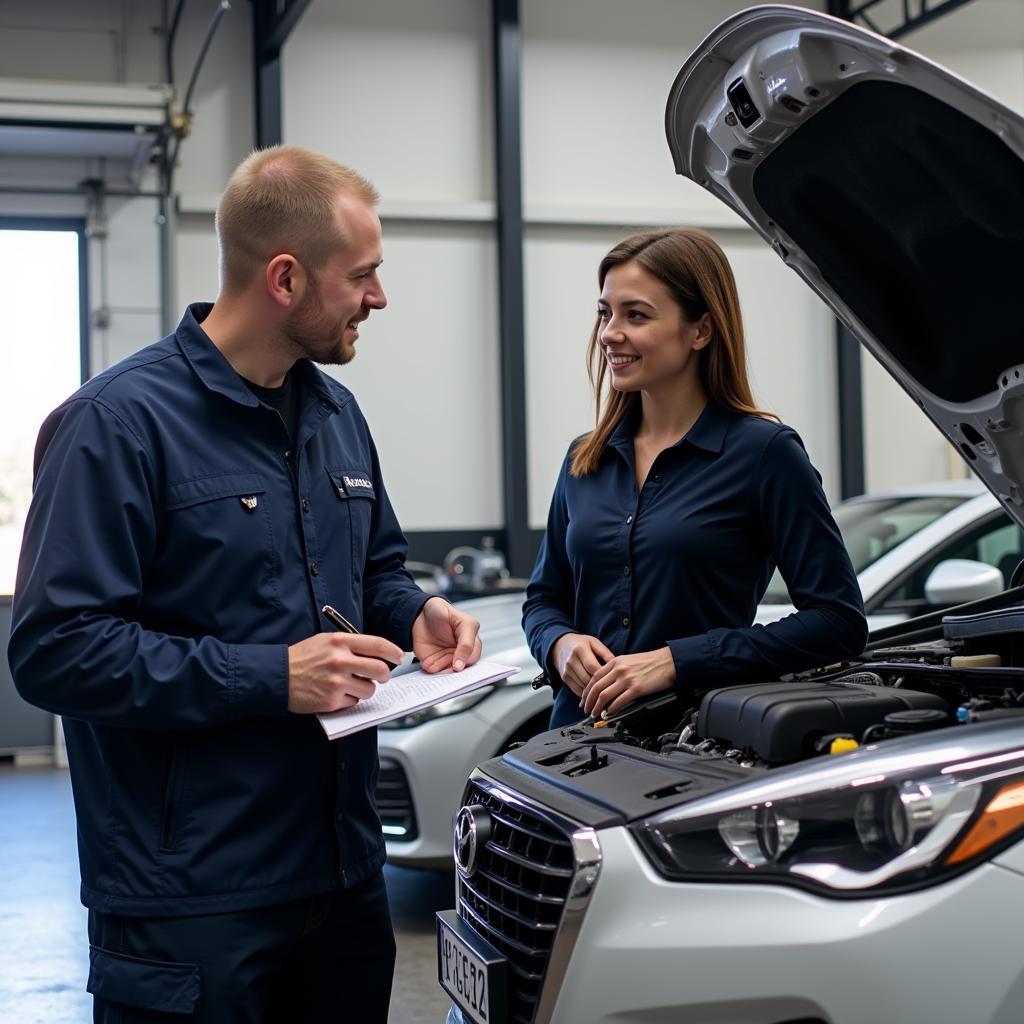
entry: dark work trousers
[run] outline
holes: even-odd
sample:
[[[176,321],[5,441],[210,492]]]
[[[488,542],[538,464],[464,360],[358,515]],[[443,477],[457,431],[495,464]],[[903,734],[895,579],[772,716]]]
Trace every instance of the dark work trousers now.
[[[94,995],[94,1024],[344,1024],[387,1024],[396,947],[382,872],[359,886],[304,900],[239,912],[175,918],[137,918],[89,912],[90,966],[88,989]]]

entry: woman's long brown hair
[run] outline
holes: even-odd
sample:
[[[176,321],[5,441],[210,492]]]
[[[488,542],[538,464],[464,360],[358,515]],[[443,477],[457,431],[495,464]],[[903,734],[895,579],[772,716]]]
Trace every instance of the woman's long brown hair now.
[[[699,352],[698,372],[710,399],[728,410],[775,418],[755,405],[748,381],[743,324],[734,276],[724,252],[707,233],[694,228],[677,228],[635,234],[618,244],[602,259],[597,276],[602,289],[609,269],[634,260],[660,280],[669,290],[688,322],[694,322],[708,312],[713,332],[709,344]],[[596,428],[579,441],[573,451],[570,468],[571,475],[582,478],[595,470],[606,443],[636,397],[634,393],[611,391],[603,398],[607,367],[599,342],[600,320],[596,320],[587,351],[588,371],[595,398]]]

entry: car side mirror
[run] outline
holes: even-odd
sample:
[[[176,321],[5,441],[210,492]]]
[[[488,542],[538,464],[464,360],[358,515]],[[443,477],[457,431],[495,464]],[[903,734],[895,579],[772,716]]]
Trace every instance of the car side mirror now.
[[[982,562],[964,559],[947,559],[936,565],[925,582],[924,591],[928,604],[939,606],[955,605],[994,596],[1004,591],[1005,584],[1002,572],[997,568]]]

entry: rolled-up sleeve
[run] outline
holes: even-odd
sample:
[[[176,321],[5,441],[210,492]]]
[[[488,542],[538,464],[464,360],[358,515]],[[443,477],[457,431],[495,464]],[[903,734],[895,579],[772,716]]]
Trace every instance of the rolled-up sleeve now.
[[[138,436],[113,410],[97,399],[76,399],[54,412],[43,426],[37,446],[34,493],[27,520],[15,592],[8,656],[16,688],[27,701],[52,712],[92,722],[139,728],[191,728],[249,716],[286,714],[288,695],[288,658],[285,644],[228,644],[212,637],[187,638],[144,629],[138,620],[144,584],[158,543],[154,461]]]
[[[770,551],[788,587],[796,612],[772,623],[741,628],[714,628],[702,634],[668,641],[677,671],[677,682],[685,686],[741,679],[756,681],[855,656],[862,650],[868,634],[862,599],[856,576],[817,475],[796,433],[785,427],[774,434],[764,447],[750,489],[751,510],[762,531],[765,547]]]
[[[566,547],[566,535],[568,527],[568,514],[565,490],[568,462],[568,456],[561,469],[553,494],[544,535],[542,539],[534,569],[527,587],[523,611],[523,626],[531,653],[539,665],[545,668],[554,687],[560,686],[561,682],[550,660],[551,649],[560,637],[574,630],[574,578]]]

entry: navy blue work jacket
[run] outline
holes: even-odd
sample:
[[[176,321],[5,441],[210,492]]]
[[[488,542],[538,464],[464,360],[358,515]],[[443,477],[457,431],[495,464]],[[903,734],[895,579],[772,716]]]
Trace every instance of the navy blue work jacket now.
[[[17,689],[30,702],[63,716],[78,823],[83,903],[92,909],[124,915],[204,914],[267,905],[355,884],[379,871],[385,853],[373,796],[378,768],[374,730],[329,743],[315,717],[288,713],[288,645],[333,628],[318,612],[330,602],[358,627],[409,649],[412,622],[427,599],[403,568],[407,547],[384,489],[374,444],[352,393],[307,362],[298,362],[302,408],[293,444],[278,414],[255,397],[198,325],[211,307],[197,304],[188,309],[176,332],[93,378],[44,422],[37,444],[34,491],[17,579],[9,657]]]
[[[636,400],[607,442],[596,472],[579,479],[568,474],[571,447],[556,483],[547,525],[525,600],[523,622],[531,652],[558,688],[562,685],[548,656],[557,639],[570,631],[596,636],[616,655],[650,651],[667,644],[672,653],[678,685],[690,692],[738,681],[759,681],[860,653],[867,634],[859,585],[817,474],[794,430],[757,416],[734,413],[709,402],[688,435],[657,456],[641,490],[635,480],[634,438],[641,408]],[[770,625],[752,625],[756,609],[777,564],[798,611]],[[579,703],[567,687],[556,695],[556,704]]]

